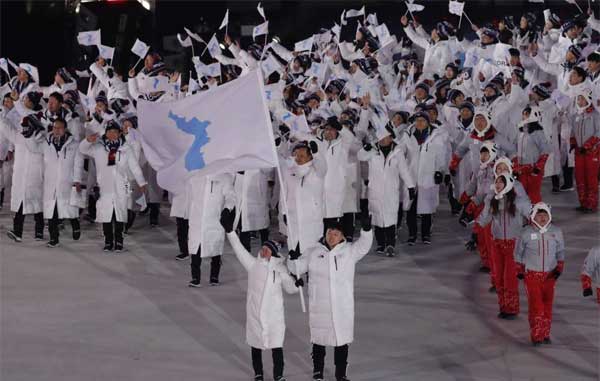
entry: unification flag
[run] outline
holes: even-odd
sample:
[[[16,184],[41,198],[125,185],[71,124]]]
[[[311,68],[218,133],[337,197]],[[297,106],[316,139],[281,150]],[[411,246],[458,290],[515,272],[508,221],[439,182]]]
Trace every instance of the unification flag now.
[[[150,164],[157,172],[157,179],[160,186],[175,194],[183,190],[187,176],[198,174],[207,175],[245,170],[277,167],[277,161],[270,115],[266,105],[262,77],[259,70],[253,70],[249,74],[211,90],[195,94],[176,101],[156,103],[142,100],[138,101],[139,124],[144,152]]]
[[[77,39],[79,44],[85,46],[96,46],[101,44],[101,29],[97,29],[99,30],[82,32],[78,33]]]

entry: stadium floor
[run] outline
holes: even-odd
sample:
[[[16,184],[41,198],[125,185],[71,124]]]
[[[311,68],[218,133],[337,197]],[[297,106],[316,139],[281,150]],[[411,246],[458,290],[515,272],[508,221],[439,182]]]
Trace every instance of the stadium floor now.
[[[82,241],[72,242],[68,223],[59,248],[51,249],[33,239],[33,218],[27,216],[23,243],[17,244],[7,239],[5,231],[12,224],[8,201],[0,214],[0,377],[1,381],[62,380],[252,380],[250,349],[245,342],[245,304],[246,274],[226,243],[220,287],[207,287],[208,268],[203,266],[203,289],[188,289],[189,261],[176,262],[175,222],[167,220],[168,209],[163,206],[161,227],[151,230],[140,216],[125,243],[128,253],[104,255],[100,227],[84,222]],[[521,314],[516,321],[498,320],[495,294],[488,293],[489,275],[478,273],[479,258],[462,247],[469,234],[451,217],[445,199],[434,221],[433,245],[401,246],[397,258],[384,258],[371,253],[357,265],[355,342],[350,349],[349,379],[354,380],[598,380],[600,372],[600,309],[593,299],[582,299],[578,272],[588,249],[599,242],[600,215],[575,215],[575,192],[544,197],[553,205],[554,222],[563,229],[567,248],[565,272],[557,284],[552,333],[553,345],[534,348],[529,344],[526,295],[521,281]],[[290,381],[310,379],[311,369],[308,317],[301,312],[298,296],[285,296],[286,310],[285,374]],[[328,349],[326,379],[333,379],[333,351]],[[265,371],[271,377],[271,353],[264,353]],[[406,239],[406,227],[400,237]]]

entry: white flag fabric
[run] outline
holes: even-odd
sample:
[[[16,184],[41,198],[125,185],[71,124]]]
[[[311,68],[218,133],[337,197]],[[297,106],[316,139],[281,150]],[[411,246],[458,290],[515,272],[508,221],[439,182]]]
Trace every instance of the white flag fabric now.
[[[0,69],[4,71],[9,77],[10,75],[8,66],[8,62],[6,58],[0,58]]]
[[[565,0],[566,2],[570,4],[577,5],[576,1],[574,0]]]
[[[268,102],[275,102],[283,99],[283,87],[284,83],[285,82],[281,81],[276,83],[264,86],[265,93],[265,97]]]
[[[103,58],[107,60],[112,60],[114,56],[115,48],[103,45],[98,45],[99,53],[99,55]]]
[[[462,2],[450,0],[449,3],[449,13],[459,16],[462,16],[464,9],[465,3],[460,3]]]
[[[204,75],[204,76],[211,77],[217,77],[221,76],[221,66],[219,62],[218,62],[207,65],[203,65],[201,69],[201,70]]]
[[[314,35],[304,40],[295,43],[294,50],[295,52],[310,51],[311,51],[314,43]]]
[[[337,38],[339,41],[339,37],[341,32],[341,26],[336,23],[332,28],[331,31]]]
[[[406,4],[410,12],[414,12],[414,13],[422,11],[425,7],[422,5],[412,3],[408,3]]]
[[[376,34],[379,39],[380,43],[382,46],[389,42],[391,38],[390,32],[389,31],[385,23],[382,23],[382,24],[375,27]]]
[[[269,22],[267,21],[265,21],[265,22],[261,24],[256,26],[253,30],[253,39],[257,38],[256,37],[256,36],[268,34],[268,26]]]
[[[534,3],[544,3],[544,0],[529,0],[529,2]]]
[[[150,47],[140,40],[138,39],[137,38],[134,44],[131,49],[132,52],[136,55],[141,58],[144,58],[148,52],[150,48]]]
[[[260,64],[263,71],[265,77],[266,77],[270,76],[273,72],[277,71],[281,68],[281,64],[272,55],[268,55],[268,57],[263,61]]]
[[[86,111],[90,111],[90,113],[93,113],[96,105],[96,103],[93,97],[89,97],[81,92],[82,91],[78,91],[79,95],[79,98]]]
[[[305,72],[305,76],[310,77],[315,77],[318,79],[320,84],[323,80],[325,76],[326,71],[328,67],[326,63],[324,62],[319,63],[317,62],[312,62],[311,67]]]
[[[206,43],[198,34],[194,33],[190,30],[188,28],[184,27],[185,32],[193,39],[199,42],[206,44]]]
[[[142,80],[138,80],[139,91],[142,93],[153,93],[163,91],[167,91],[171,90],[172,86],[170,83],[169,77],[161,75],[151,77],[147,77]]]
[[[357,10],[352,9],[347,11],[345,11],[345,18],[351,18],[365,15],[365,7],[364,5],[361,9]]]
[[[219,31],[228,25],[229,17],[229,9],[227,9],[226,13],[219,28]]]
[[[89,46],[93,46],[100,45],[101,43],[101,30],[99,29],[94,31],[79,32],[77,38],[78,42],[80,45]]]
[[[259,14],[260,14],[265,21],[266,21],[266,17],[264,12],[264,8],[262,6],[260,2],[259,2],[257,6],[257,10]]]
[[[368,21],[370,25],[376,26],[379,24],[378,21],[376,13],[372,13],[367,16],[367,21]]]
[[[177,195],[184,188],[186,178],[191,175],[207,175],[245,170],[277,167],[277,159],[271,122],[264,95],[263,80],[258,70],[254,70],[248,74],[211,90],[195,94],[176,101],[155,103],[142,100],[138,101],[139,124],[144,152],[150,164],[157,172],[158,185]]]
[[[182,47],[192,47],[192,41],[189,35],[185,38],[181,38],[183,37],[178,33],[176,34],[177,38]]]
[[[545,22],[548,22],[551,16],[551,10],[549,9],[545,9],[543,12]]]
[[[217,56],[219,54],[221,54],[221,49],[219,45],[219,43],[216,37],[216,34],[214,34],[207,44],[207,48],[209,52],[209,53],[213,58]]]
[[[311,131],[308,125],[305,114],[303,113],[299,115],[290,114],[292,115],[290,116],[286,114],[282,117],[282,121],[289,127],[291,131],[295,132],[306,133],[310,133]]]

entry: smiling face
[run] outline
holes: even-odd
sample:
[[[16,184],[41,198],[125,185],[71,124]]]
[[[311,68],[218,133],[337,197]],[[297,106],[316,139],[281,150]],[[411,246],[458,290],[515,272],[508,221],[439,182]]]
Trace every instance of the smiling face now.
[[[582,95],[579,95],[577,98],[577,105],[581,108],[587,107],[588,106],[588,102],[586,98]]]
[[[312,160],[312,156],[310,153],[308,148],[302,147],[302,148],[295,149],[293,153],[294,159],[297,165],[303,165],[311,161]]]
[[[488,161],[490,157],[490,153],[487,151],[481,151],[480,154],[480,162],[483,163],[487,162]]]
[[[480,132],[483,131],[484,131],[488,124],[487,120],[483,115],[479,114],[475,116],[474,122],[476,130]]]
[[[119,139],[121,133],[119,130],[115,129],[110,129],[105,132],[105,134],[107,139],[111,141],[115,141]]]

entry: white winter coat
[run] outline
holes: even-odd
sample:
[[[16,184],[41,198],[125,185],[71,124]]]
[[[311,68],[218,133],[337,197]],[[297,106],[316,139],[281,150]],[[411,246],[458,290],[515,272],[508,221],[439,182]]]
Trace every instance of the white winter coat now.
[[[53,217],[55,205],[58,213],[58,218],[63,219],[71,219],[78,218],[79,214],[79,207],[70,205],[70,198],[74,182],[82,183],[83,161],[83,156],[79,150],[79,142],[76,141],[73,136],[69,136],[60,151],[56,151],[55,147],[50,141],[46,140],[42,142],[44,159],[44,175],[43,206],[44,218],[49,219]]]
[[[309,301],[309,323],[311,335],[311,343],[326,346],[339,346],[352,343],[354,338],[354,279],[356,263],[368,253],[372,244],[373,236],[372,231],[362,231],[358,240],[352,243],[344,241],[330,250],[321,243],[308,250],[299,258],[295,261],[288,261],[288,267],[299,275],[308,272],[310,281],[308,285]]]
[[[21,116],[14,107],[7,115],[5,119],[0,120],[0,131],[6,139],[14,145],[14,158],[12,182],[11,195],[11,211],[17,212],[22,204],[23,208],[23,214],[33,214],[42,212],[43,206],[43,155],[39,144],[44,138],[43,134],[38,134],[27,139],[21,134],[20,125]]]
[[[241,220],[243,232],[256,231],[269,227],[269,199],[268,174],[261,170],[246,170],[244,174],[236,174],[234,180],[234,187],[236,199],[236,221]]]
[[[201,247],[201,257],[211,257],[221,255],[224,241],[224,231],[220,223],[220,216],[223,209],[226,208],[232,210],[235,205],[235,195],[233,189],[233,177],[229,174],[223,174],[211,176],[205,176],[196,174],[189,179],[190,189],[188,204],[189,227],[188,246],[190,253],[196,254]]]
[[[446,154],[449,143],[447,138],[447,134],[442,134],[439,128],[435,128],[420,146],[413,134],[416,127],[412,126],[403,137],[400,143],[401,150],[405,153],[409,170],[413,179],[415,179],[417,187],[417,214],[431,214],[435,212],[439,203],[439,185],[434,183],[434,176],[436,171],[444,173],[447,167]],[[411,204],[407,198],[403,205],[404,210],[410,210]]]
[[[109,152],[100,139],[94,143],[91,143],[86,140],[81,141],[79,149],[82,154],[93,157],[95,163],[97,175],[97,182],[100,189],[100,197],[96,205],[97,211],[96,218],[96,222],[103,223],[111,222],[113,210],[114,210],[116,221],[121,222],[127,222],[127,210],[131,189],[130,183],[128,177],[131,172],[134,176],[138,186],[142,186],[146,184],[140,167],[131,146],[122,142],[116,154],[115,165],[108,166],[108,156]]]
[[[373,225],[380,227],[386,227],[394,225],[397,223],[401,187],[407,188],[414,188],[416,184],[413,177],[410,172],[404,156],[399,146],[395,146],[385,159],[384,155],[377,147],[373,147],[370,151],[360,150],[357,155],[359,160],[368,162],[369,166],[369,181],[368,188],[369,212],[371,213]]]
[[[285,201],[288,232],[288,248],[295,248],[299,242],[301,250],[316,245],[323,232],[323,186],[327,168],[321,153],[317,153],[311,162],[299,166],[294,163],[288,163],[282,167],[284,185],[281,190]]]
[[[290,275],[281,258],[273,257],[268,260],[253,256],[244,248],[235,232],[227,233],[228,239],[238,259],[248,274],[248,284],[246,304],[246,342],[252,347],[262,349],[282,348],[286,331],[282,287],[289,294],[298,293],[294,280]]]

